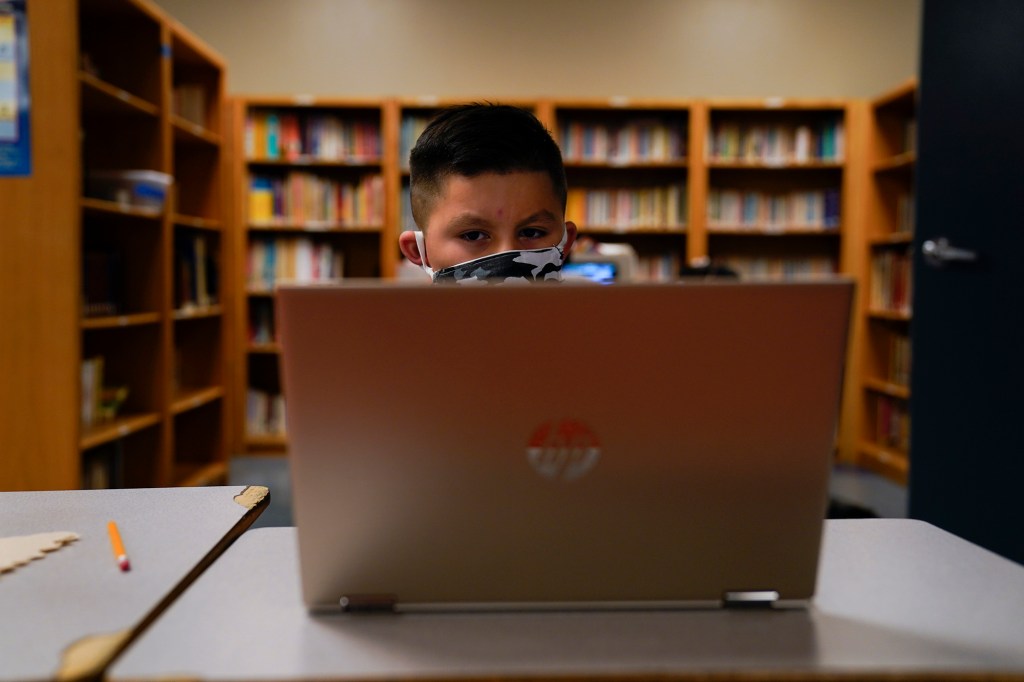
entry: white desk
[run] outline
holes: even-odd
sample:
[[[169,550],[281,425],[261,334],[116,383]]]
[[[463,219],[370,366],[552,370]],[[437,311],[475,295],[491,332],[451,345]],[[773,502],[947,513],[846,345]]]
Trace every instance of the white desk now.
[[[990,674],[1009,679],[1024,679],[1024,569],[925,523],[903,520],[828,521],[816,603],[809,611],[721,611],[309,616],[300,602],[294,528],[255,529],[241,538],[111,666],[108,679],[118,682],[167,678],[206,680],[274,679],[496,680],[605,678],[614,680],[721,678],[759,679],[836,677],[957,678],[969,673]]]
[[[80,539],[0,577],[0,680],[75,679],[97,675],[121,649],[257,518],[269,501],[265,488],[237,486],[232,487],[0,493],[0,538],[52,531],[73,531]],[[110,519],[118,524],[132,568],[124,573],[116,565],[106,527]]]

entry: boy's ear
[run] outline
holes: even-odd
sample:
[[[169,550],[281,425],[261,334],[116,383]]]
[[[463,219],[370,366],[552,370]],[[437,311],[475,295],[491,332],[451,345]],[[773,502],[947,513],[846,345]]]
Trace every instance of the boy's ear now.
[[[568,255],[571,251],[578,235],[578,229],[574,222],[570,221],[566,221],[565,226],[567,237],[564,253]]]
[[[400,233],[398,240],[400,251],[412,263],[419,266],[423,266],[423,261],[417,245],[414,232],[411,229]]]

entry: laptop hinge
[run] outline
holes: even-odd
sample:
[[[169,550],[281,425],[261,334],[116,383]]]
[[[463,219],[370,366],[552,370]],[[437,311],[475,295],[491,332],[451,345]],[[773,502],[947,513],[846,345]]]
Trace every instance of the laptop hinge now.
[[[342,596],[339,600],[339,604],[343,612],[394,612],[397,604],[397,596],[393,594],[364,594],[360,595],[350,595]]]
[[[771,608],[779,599],[779,592],[772,590],[743,590],[741,591],[726,591],[723,596],[723,606],[727,608]]]

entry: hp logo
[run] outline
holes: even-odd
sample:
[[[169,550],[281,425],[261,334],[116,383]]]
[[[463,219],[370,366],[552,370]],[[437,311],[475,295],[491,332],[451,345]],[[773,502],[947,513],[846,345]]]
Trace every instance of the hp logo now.
[[[543,477],[552,480],[573,481],[585,475],[595,467],[601,455],[600,443],[593,431],[585,424],[577,420],[564,419],[548,421],[542,424],[531,434],[526,451],[528,461],[533,469]]]

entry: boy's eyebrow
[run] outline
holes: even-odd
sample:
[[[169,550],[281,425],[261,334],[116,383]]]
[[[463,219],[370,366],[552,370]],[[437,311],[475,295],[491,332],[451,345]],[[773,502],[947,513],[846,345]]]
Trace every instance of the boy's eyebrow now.
[[[447,228],[455,230],[474,228],[489,227],[493,225],[489,220],[474,213],[468,212],[457,215],[447,223]],[[522,227],[539,222],[559,222],[557,216],[551,211],[546,209],[542,209],[525,218],[517,223],[516,227]]]
[[[447,224],[448,229],[460,229],[490,226],[490,222],[484,218],[476,214],[467,212],[458,215],[451,219]]]
[[[544,209],[529,216],[518,223],[516,227],[523,227],[532,223],[548,221],[553,222],[560,222],[556,215],[547,209]]]

